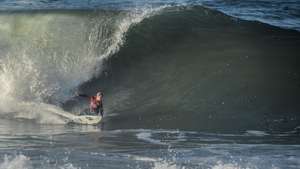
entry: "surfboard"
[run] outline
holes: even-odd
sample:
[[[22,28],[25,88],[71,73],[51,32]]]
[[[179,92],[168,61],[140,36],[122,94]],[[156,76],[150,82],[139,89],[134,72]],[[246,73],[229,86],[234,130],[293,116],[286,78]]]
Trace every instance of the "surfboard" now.
[[[70,119],[69,123],[81,124],[90,125],[95,125],[100,123],[102,119],[102,117],[101,116],[85,115],[82,115],[78,116],[74,116]]]
[[[55,114],[61,117],[65,122],[65,123],[69,124],[71,123],[76,124],[91,125],[95,125],[100,123],[102,119],[102,117],[97,115],[90,114],[86,114],[86,112],[82,112],[85,114],[77,115],[76,115],[58,108],[54,106],[51,107],[47,106],[47,110],[54,114]]]

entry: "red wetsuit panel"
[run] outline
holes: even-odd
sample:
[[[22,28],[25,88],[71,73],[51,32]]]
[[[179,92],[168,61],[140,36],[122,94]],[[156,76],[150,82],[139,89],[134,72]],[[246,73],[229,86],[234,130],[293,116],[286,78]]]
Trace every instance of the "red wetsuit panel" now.
[[[92,109],[96,109],[97,107],[97,101],[95,96],[92,96],[90,100],[90,106]]]

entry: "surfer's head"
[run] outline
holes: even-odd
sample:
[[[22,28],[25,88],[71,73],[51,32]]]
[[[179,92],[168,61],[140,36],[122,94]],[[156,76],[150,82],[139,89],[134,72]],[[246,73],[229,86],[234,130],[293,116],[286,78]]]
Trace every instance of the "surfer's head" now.
[[[100,91],[98,91],[97,94],[97,96],[103,96],[103,93]]]

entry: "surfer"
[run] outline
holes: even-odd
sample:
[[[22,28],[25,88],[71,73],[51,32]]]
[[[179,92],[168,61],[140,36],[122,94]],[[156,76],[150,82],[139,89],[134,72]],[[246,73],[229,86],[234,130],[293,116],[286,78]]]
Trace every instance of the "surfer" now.
[[[78,96],[83,97],[91,98],[90,99],[90,112],[92,112],[98,115],[102,115],[100,116],[103,117],[103,111],[104,113],[103,104],[103,96],[104,96],[102,92],[100,91],[98,92],[97,92],[96,96],[89,96],[85,94],[78,94]]]

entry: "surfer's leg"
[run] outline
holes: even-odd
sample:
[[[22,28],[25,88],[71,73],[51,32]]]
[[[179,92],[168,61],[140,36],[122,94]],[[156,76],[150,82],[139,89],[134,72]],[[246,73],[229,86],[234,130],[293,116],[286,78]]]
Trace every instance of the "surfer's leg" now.
[[[89,115],[92,115],[97,114],[97,109],[93,108],[91,108],[90,111]]]
[[[102,107],[101,109],[100,107],[100,114],[102,118],[103,116],[103,112],[104,112]]]
[[[98,115],[99,115],[100,109],[98,106],[95,110],[95,114]]]
[[[89,115],[94,114],[95,111],[94,108],[90,107],[90,111]]]

